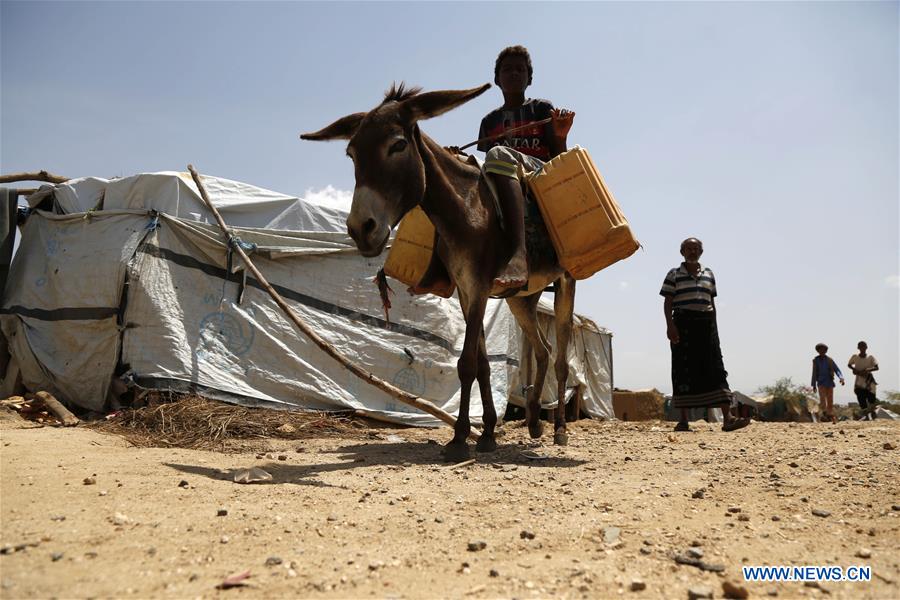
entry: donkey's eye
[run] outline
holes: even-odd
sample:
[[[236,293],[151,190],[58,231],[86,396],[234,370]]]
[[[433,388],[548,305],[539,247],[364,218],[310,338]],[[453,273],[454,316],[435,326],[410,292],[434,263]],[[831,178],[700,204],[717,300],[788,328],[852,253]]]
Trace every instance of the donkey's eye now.
[[[389,149],[388,154],[393,154],[399,152],[401,152],[406,149],[407,145],[407,141],[402,139],[395,142],[391,145]]]

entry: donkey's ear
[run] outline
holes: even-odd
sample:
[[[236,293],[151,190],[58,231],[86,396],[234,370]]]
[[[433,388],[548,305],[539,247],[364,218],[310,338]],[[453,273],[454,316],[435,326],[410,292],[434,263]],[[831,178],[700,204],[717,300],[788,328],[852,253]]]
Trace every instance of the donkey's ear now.
[[[339,139],[350,139],[356,131],[360,123],[367,113],[362,112],[352,114],[341,118],[317,132],[300,134],[300,138],[304,140],[321,141],[325,141]]]
[[[435,117],[455,108],[475,98],[490,88],[492,84],[488,83],[480,87],[464,90],[452,90],[428,92],[416,95],[402,102],[402,108],[405,117],[413,121]]]

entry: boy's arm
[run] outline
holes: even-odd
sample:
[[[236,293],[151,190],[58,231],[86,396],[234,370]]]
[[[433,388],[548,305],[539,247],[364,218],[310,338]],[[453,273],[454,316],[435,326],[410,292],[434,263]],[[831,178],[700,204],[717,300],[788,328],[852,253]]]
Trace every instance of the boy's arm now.
[[[549,144],[549,148],[552,159],[567,150],[567,137],[574,121],[575,113],[566,109],[552,108],[551,115],[552,120],[549,128],[551,133]]]
[[[835,373],[836,373],[840,381],[841,385],[844,385],[845,380],[843,375],[840,369],[836,363],[835,361],[831,360],[831,363]]]

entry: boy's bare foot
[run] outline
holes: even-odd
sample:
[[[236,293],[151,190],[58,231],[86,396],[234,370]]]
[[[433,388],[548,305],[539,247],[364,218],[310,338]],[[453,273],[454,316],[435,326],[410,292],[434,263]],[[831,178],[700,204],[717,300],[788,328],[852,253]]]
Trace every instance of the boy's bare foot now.
[[[523,251],[515,255],[501,270],[494,280],[494,286],[505,289],[517,288],[524,287],[528,281],[528,277],[527,262]]]

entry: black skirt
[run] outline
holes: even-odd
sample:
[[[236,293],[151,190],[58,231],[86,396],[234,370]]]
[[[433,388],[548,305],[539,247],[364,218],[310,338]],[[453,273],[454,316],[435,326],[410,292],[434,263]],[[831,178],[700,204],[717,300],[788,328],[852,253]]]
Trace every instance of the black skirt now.
[[[715,311],[704,312],[685,310],[676,310],[673,315],[680,339],[679,344],[671,344],[672,360],[673,406],[677,408],[706,408],[731,404],[733,397],[727,382],[727,373],[724,367],[717,328]]]

